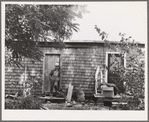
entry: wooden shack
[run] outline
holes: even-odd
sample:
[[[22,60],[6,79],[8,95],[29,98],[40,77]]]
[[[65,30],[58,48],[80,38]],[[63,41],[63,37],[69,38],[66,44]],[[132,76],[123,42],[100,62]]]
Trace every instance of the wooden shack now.
[[[37,94],[41,94],[46,91],[50,91],[49,75],[50,71],[54,68],[55,63],[58,62],[60,66],[60,77],[59,88],[62,88],[62,90],[66,91],[70,82],[71,82],[74,87],[74,93],[78,89],[80,85],[82,86],[82,90],[83,90],[86,96],[90,96],[94,94],[95,92],[95,73],[98,65],[104,64],[107,65],[110,59],[110,54],[115,53],[119,53],[117,52],[110,52],[105,46],[103,41],[69,41],[64,43],[66,44],[65,48],[53,47],[51,42],[46,43],[42,41],[39,45],[40,49],[42,50],[44,54],[44,58],[41,62],[37,61],[33,61],[32,59],[26,59],[22,60],[22,65],[26,67],[26,69],[23,67],[18,68],[20,67],[13,66],[9,67],[5,67],[5,94],[10,94],[18,92],[20,89],[21,83],[25,80],[23,79],[27,79],[29,72],[33,77],[36,76],[42,76],[43,78],[43,84],[40,89],[37,89]],[[104,77],[106,81],[109,79],[107,74],[109,73],[105,72]],[[146,46],[143,44],[139,44],[140,47],[144,48]],[[112,42],[113,44],[116,42]]]

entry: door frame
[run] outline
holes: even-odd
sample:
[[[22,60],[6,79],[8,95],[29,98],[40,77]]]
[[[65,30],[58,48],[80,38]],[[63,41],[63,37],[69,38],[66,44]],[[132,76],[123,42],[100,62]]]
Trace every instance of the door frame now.
[[[45,64],[45,56],[48,55],[59,55],[59,59],[60,71],[61,69],[61,60],[60,62],[61,57],[61,53],[56,53],[50,52],[46,52],[45,54],[44,52],[43,63],[43,72],[42,70],[43,81],[44,83],[44,78]],[[42,84],[42,93],[44,93],[44,84]],[[61,81],[61,72],[60,74],[59,87],[60,87],[61,83],[60,85]],[[59,89],[59,88],[58,87],[58,89]]]
[[[106,67],[108,67],[108,59],[109,61],[108,56],[110,54],[120,54],[120,52],[106,52]],[[106,70],[105,75],[105,82],[108,83],[108,70]],[[126,52],[124,55],[124,66],[126,69]]]

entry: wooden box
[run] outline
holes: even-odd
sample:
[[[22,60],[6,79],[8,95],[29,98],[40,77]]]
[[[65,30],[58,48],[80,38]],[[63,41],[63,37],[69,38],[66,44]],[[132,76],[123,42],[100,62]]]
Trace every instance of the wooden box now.
[[[114,97],[114,91],[113,87],[107,87],[102,89],[103,93],[103,96],[106,97]]]

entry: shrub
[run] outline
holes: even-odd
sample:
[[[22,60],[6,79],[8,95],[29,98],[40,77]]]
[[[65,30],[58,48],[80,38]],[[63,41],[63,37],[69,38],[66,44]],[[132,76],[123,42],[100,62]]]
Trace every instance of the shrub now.
[[[40,99],[35,98],[30,96],[31,97],[27,97],[20,99],[22,100],[15,100],[12,102],[5,102],[5,109],[40,109],[41,103],[39,100]]]
[[[145,52],[139,47],[138,43],[135,43],[135,41],[131,36],[127,38],[126,39],[125,34],[118,33],[120,37],[121,35],[121,39],[117,44],[113,44],[104,37],[106,37],[106,33],[101,32],[100,27],[99,29],[96,25],[95,28],[99,35],[101,36],[105,43],[105,47],[109,49],[110,51],[119,52],[121,53],[119,55],[121,59],[126,59],[126,67],[122,66],[122,61],[117,59],[114,53],[112,56],[114,65],[114,67],[110,69],[110,67],[106,67],[106,69],[113,73],[115,75],[120,76],[118,81],[115,80],[114,83],[118,88],[120,93],[126,92],[125,91],[125,90],[133,95],[137,100],[133,100],[133,102],[129,102],[127,106],[131,108],[129,109],[138,109],[139,106],[138,101],[140,101],[139,98],[144,98],[145,93],[144,95],[145,76],[145,60],[144,62],[145,56],[144,57]],[[140,109],[144,108],[143,105],[143,101],[142,103],[142,107],[140,107]],[[112,81],[113,83],[113,80]]]
[[[19,105],[19,109],[40,109],[40,103],[33,98],[31,97],[27,97],[22,99],[20,104]]]

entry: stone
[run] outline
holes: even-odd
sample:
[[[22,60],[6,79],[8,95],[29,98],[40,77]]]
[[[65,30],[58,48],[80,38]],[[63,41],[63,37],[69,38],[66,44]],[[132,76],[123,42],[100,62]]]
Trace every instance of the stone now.
[[[72,104],[71,103],[67,103],[66,106],[68,107],[72,107]]]

